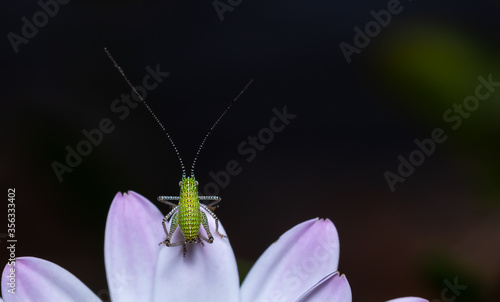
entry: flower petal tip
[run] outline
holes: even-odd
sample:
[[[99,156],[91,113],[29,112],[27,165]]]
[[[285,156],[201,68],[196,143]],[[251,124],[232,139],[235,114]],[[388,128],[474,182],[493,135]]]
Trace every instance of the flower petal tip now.
[[[128,190],[129,191],[120,192],[122,191],[117,192],[115,196],[115,198],[126,198],[130,196],[128,195],[140,195],[138,194],[134,191]]]
[[[280,236],[278,240],[270,246],[258,260],[246,277],[242,285],[242,302],[272,299],[277,289],[283,294],[283,301],[294,301],[300,296],[325,277],[338,269],[339,247],[338,234],[332,222],[321,218],[313,218],[295,226]]]
[[[49,261],[34,257],[18,257],[12,266],[6,265],[2,277],[2,292],[3,298],[7,301],[38,301],[42,302],[51,301],[100,301],[96,295],[78,279],[65,269]],[[9,288],[3,285],[8,284],[7,278],[10,278],[7,272],[15,274],[15,294],[8,292]]]
[[[161,226],[162,214],[156,206],[143,196],[133,191],[129,191],[125,193],[118,192],[112,202],[106,223],[104,249],[107,278],[110,285],[110,292],[111,300],[128,301],[150,300],[152,296],[153,285],[156,268],[156,263],[160,249],[158,245],[164,233]],[[134,290],[140,287],[142,291]]]

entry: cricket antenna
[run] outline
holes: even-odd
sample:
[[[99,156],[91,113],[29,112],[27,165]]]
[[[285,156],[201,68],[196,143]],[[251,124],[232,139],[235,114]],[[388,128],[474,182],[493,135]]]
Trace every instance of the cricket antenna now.
[[[252,83],[254,79],[251,79],[235,98],[229,104],[223,112],[214,123],[209,130],[203,139],[197,151],[191,167],[191,177],[194,177],[194,170],[197,160],[202,149],[207,139],[221,119],[222,119],[232,106],[238,99],[246,90]]]
[[[104,48],[104,51],[125,80],[145,106],[159,125],[163,131],[166,135],[172,146],[173,147],[176,154],[180,163],[182,170],[182,177],[185,178],[186,176],[185,166],[184,165],[182,159],[178,150],[176,146],[171,137],[163,125],[149,106],[128,79],[125,74],[122,68],[119,66],[110,53],[107,49],[108,48]]]

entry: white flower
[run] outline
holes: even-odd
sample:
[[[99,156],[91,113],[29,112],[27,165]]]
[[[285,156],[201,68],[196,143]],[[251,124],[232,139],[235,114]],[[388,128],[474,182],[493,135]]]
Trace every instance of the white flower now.
[[[183,257],[182,247],[167,247],[158,245],[166,237],[161,224],[164,215],[148,200],[133,191],[123,194],[116,194],[108,214],[105,233],[105,263],[110,297],[113,302],[181,302],[185,301],[220,302],[263,302],[284,301],[307,302],[352,302],[351,290],[346,277],[337,272],[339,257],[339,242],[337,232],[331,220],[313,219],[303,222],[285,233],[265,251],[248,274],[240,289],[236,261],[228,239],[216,237],[212,244],[188,244],[187,255]],[[15,263],[15,295],[8,292],[8,277],[11,267],[7,265],[2,273],[2,295],[5,302],[29,301],[44,302],[86,301],[84,302],[101,301],[91,290],[72,274],[54,263],[36,257],[19,257]],[[423,299],[408,297],[392,300],[388,302],[429,302]],[[210,229],[215,230],[215,221],[208,215]],[[182,235],[177,231],[172,241],[180,240]],[[221,224],[220,231],[225,233]]]

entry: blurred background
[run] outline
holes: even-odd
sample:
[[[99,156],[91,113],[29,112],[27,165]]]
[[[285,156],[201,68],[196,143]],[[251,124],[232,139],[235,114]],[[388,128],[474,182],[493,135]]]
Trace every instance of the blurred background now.
[[[122,119],[112,108],[112,102],[131,91],[102,50],[107,47],[135,85],[140,85],[149,66],[171,74],[146,96],[149,103],[172,136],[188,166],[202,138],[219,115],[252,77],[255,81],[213,133],[199,159],[196,174],[201,186],[211,182],[210,172],[224,171],[229,160],[240,162],[242,171],[218,192],[223,199],[217,213],[228,233],[243,277],[262,252],[284,232],[298,223],[316,217],[330,218],[338,229],[341,245],[339,270],[347,275],[355,301],[383,301],[402,296],[419,296],[439,300],[447,279],[467,286],[454,301],[500,301],[500,118],[500,88],[493,85],[480,89],[481,94],[491,93],[485,100],[463,102],[469,96],[475,96],[480,77],[500,82],[499,1],[320,1],[233,1],[233,6],[222,0],[218,11],[210,1],[72,1],[62,5],[47,21],[39,16],[37,33],[21,39],[24,24],[43,8],[34,1],[2,1],[0,12],[2,25],[0,139],[2,197],[7,203],[7,188],[16,188],[16,214],[17,256],[35,256],[50,260],[70,271],[97,293],[107,288],[103,252],[104,230],[108,210],[115,193],[134,190],[154,202],[158,195],[177,195],[181,171],[173,150],[159,127],[141,104]],[[75,149],[84,138],[82,131],[96,129],[106,117],[116,126],[79,164],[59,180],[52,166],[54,162],[66,165],[67,146]],[[399,180],[392,191],[386,179],[387,171],[397,176],[401,158],[407,159],[418,147],[413,141],[429,139],[435,128],[441,128],[447,138],[431,154],[419,160],[412,174]],[[275,107],[280,112],[284,106],[296,117],[247,162],[249,155],[238,152],[238,146],[268,127]],[[451,109],[453,123],[442,116]],[[6,222],[0,228],[5,245]],[[7,263],[6,248],[2,248],[2,260]],[[170,208],[157,204],[165,214]],[[393,11],[390,18],[380,10]]]

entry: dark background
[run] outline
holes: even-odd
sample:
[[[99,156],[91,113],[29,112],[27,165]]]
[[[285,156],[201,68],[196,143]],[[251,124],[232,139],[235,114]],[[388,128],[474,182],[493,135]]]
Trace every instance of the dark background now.
[[[107,46],[133,83],[140,85],[148,65],[171,73],[155,90],[148,92],[148,102],[171,134],[188,166],[201,140],[220,113],[251,78],[256,80],[224,119],[208,141],[198,163],[196,176],[202,186],[210,181],[209,171],[222,171],[229,160],[238,160],[243,169],[220,193],[223,200],[217,213],[228,233],[243,275],[260,254],[285,231],[301,222],[317,216],[331,219],[338,229],[341,243],[340,271],[347,275],[355,301],[380,301],[411,295],[440,300],[445,278],[469,286],[455,301],[498,301],[500,297],[500,158],[499,129],[500,93],[493,93],[455,131],[442,118],[443,112],[475,92],[479,76],[500,81],[499,45],[500,1],[402,1],[403,12],[393,16],[389,24],[348,64],[338,45],[342,42],[353,44],[355,25],[363,29],[373,18],[369,11],[386,9],[388,1],[244,1],[231,12],[225,12],[222,23],[210,1],[71,1],[63,6],[16,54],[7,36],[10,31],[20,35],[24,16],[30,20],[41,7],[34,1],[3,1],[0,8],[2,25],[0,138],[2,166],[0,175],[4,200],[8,187],[16,187],[16,214],[17,256],[36,256],[55,262],[77,276],[96,293],[106,288],[103,252],[104,229],[109,206],[116,192],[133,190],[154,201],[158,195],[176,195],[181,174],[176,156],[161,130],[142,105],[122,121],[109,109],[113,100],[131,91],[102,51]],[[385,171],[397,172],[399,154],[406,158],[416,147],[413,140],[429,138],[434,128],[443,128],[448,138],[392,193],[383,176]],[[54,160],[64,164],[67,146],[74,148],[84,138],[81,131],[97,128],[102,118],[110,118],[116,127],[79,165],[59,182],[51,166]],[[269,125],[273,108],[283,109],[298,116],[248,164],[237,149],[239,144]],[[6,231],[6,222],[2,224],[2,246]],[[165,214],[169,209],[158,205]]]

